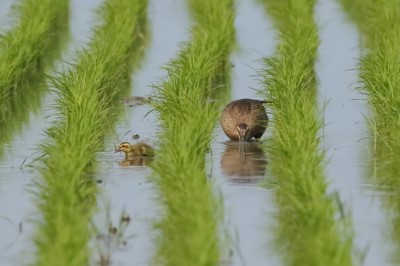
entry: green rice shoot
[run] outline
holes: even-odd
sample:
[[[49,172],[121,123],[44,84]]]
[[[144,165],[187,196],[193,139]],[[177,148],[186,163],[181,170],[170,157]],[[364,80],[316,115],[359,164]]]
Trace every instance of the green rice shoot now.
[[[370,178],[369,182],[376,186],[376,189],[386,193],[383,197],[384,203],[388,208],[388,215],[392,225],[388,234],[394,243],[394,251],[391,261],[395,264],[400,264],[400,201],[398,195],[400,188],[400,181],[399,177],[400,169],[400,141],[399,137],[400,131],[400,4],[398,0],[358,1],[340,0],[341,4],[356,24],[361,32],[363,53],[359,63],[360,82],[359,87],[360,92],[366,95],[373,115],[368,120],[372,134],[371,143],[371,149]]]
[[[319,43],[317,26],[313,16],[316,0],[286,0],[282,1],[264,0],[264,4],[268,13],[273,17],[280,41],[275,56],[265,59],[265,68],[262,73],[265,84],[264,96],[272,101],[271,107],[273,114],[272,136],[266,144],[269,155],[269,168],[271,173],[276,179],[276,203],[278,207],[276,224],[274,228],[277,248],[281,253],[286,265],[352,265],[352,238],[349,218],[339,218],[339,209],[334,197],[327,194],[327,184],[325,170],[325,159],[324,152],[321,148],[319,132],[323,126],[323,120],[317,105],[317,85],[314,67]]]
[[[65,0],[56,1],[46,0],[22,0],[14,10],[15,15],[18,19],[15,25],[0,37],[0,125],[2,133],[0,135],[0,158],[3,153],[3,145],[11,140],[14,133],[22,127],[22,124],[28,122],[29,118],[29,112],[39,109],[42,92],[46,90],[44,79],[45,73],[62,49],[66,39],[69,23],[65,23],[69,20],[69,1]]]
[[[159,135],[161,142],[161,147],[152,166],[154,170],[154,181],[159,191],[159,199],[163,207],[163,217],[155,223],[160,235],[156,238],[157,249],[154,261],[156,265],[184,266],[189,265],[219,265],[221,260],[220,244],[219,239],[220,232],[219,228],[222,216],[221,204],[214,194],[212,184],[208,181],[205,169],[205,155],[209,148],[213,130],[218,116],[219,103],[208,101],[210,97],[216,97],[223,88],[220,83],[227,73],[229,55],[235,42],[234,25],[235,10],[233,0],[223,0],[219,1],[209,0],[200,1],[194,0],[188,0],[189,8],[194,19],[194,24],[191,29],[192,39],[190,43],[184,44],[178,56],[166,68],[169,76],[156,88],[155,108],[158,112],[162,129]]]
[[[91,224],[92,215],[96,205],[97,186],[94,178],[96,153],[103,149],[102,142],[117,114],[116,102],[125,91],[129,90],[130,74],[134,63],[138,63],[144,48],[147,16],[147,0],[107,0],[98,12],[102,21],[101,25],[94,30],[94,34],[88,46],[77,53],[75,62],[58,76],[51,79],[57,98],[54,108],[59,114],[46,133],[48,138],[42,145],[42,149],[45,154],[44,164],[40,171],[43,178],[38,202],[42,217],[38,224],[34,239],[37,251],[36,265],[88,265],[91,255],[88,242],[93,238]]]

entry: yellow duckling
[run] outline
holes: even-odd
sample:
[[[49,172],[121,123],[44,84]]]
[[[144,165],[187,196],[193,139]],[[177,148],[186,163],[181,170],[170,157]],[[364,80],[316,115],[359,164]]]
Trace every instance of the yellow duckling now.
[[[128,142],[122,142],[119,146],[116,152],[125,152],[125,159],[127,159],[137,157],[153,157],[154,155],[154,149],[149,145],[143,142],[135,143],[137,144],[132,144]]]

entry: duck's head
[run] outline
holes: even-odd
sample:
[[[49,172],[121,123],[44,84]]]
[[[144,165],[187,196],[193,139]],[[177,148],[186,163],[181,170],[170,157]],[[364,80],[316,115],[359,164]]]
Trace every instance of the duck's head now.
[[[237,126],[237,130],[239,135],[239,141],[245,141],[247,140],[247,136],[249,131],[249,128],[247,124],[243,123],[239,123]]]
[[[122,142],[118,147],[115,152],[124,152],[126,153],[131,151],[132,149],[132,145],[128,142]]]

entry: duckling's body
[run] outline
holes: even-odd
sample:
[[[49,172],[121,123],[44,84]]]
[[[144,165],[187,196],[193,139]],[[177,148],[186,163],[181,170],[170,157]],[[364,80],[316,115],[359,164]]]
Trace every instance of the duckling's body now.
[[[224,132],[231,140],[238,141],[249,141],[254,137],[257,141],[263,135],[265,131],[268,124],[268,117],[265,109],[263,105],[267,101],[263,101],[251,99],[242,99],[233,101],[226,106],[223,111],[220,122],[222,128]]]
[[[140,156],[145,157],[153,157],[154,155],[154,149],[149,145],[145,143],[141,142],[135,145],[139,152]]]
[[[138,157],[150,157],[154,156],[154,149],[149,145],[143,142],[135,143],[137,144],[132,144],[128,142],[125,142],[121,143],[116,151],[117,152],[124,152],[125,154],[125,159],[128,159]]]

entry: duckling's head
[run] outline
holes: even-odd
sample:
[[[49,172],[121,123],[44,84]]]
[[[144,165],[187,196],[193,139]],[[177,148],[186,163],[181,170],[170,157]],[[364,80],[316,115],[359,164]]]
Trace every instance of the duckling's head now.
[[[249,128],[247,124],[243,123],[239,123],[237,126],[237,130],[239,135],[239,141],[245,141],[247,140],[247,136],[249,131]]]
[[[116,150],[116,152],[124,152],[126,153],[131,151],[132,147],[132,145],[128,142],[122,142]]]

